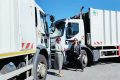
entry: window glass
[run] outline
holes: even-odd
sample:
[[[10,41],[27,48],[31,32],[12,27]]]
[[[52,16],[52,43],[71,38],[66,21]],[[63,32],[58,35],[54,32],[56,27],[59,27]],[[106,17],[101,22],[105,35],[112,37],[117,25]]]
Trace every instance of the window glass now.
[[[61,36],[59,37],[63,36],[64,32],[65,24],[66,23],[63,22],[55,24],[55,27],[53,33],[52,32],[51,37],[54,37]]]
[[[66,31],[66,38],[68,39],[73,37],[77,34],[79,33],[79,24],[77,23],[68,23],[68,25]]]
[[[44,31],[44,32],[48,34],[48,24],[47,23],[45,14],[44,14],[40,12],[40,14],[41,26]]]
[[[37,13],[37,8],[35,6],[35,24],[36,28],[38,24]]]

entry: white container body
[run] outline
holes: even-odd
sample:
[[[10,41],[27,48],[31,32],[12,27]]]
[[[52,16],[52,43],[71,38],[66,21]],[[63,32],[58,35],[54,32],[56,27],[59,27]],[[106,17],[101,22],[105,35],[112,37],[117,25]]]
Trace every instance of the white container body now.
[[[90,8],[90,25],[91,41],[91,46],[119,46],[120,44],[120,12],[115,11],[103,10],[96,9]]]
[[[38,11],[39,9],[39,12],[43,12],[44,13],[40,7],[38,7],[34,0],[0,0],[0,54],[12,52],[18,52],[22,50],[31,49],[35,49],[37,44],[37,42],[36,42],[38,38],[37,37],[39,36],[36,36],[38,30],[40,31],[40,29],[38,29],[37,31],[37,29],[35,25],[35,8],[36,6]],[[42,23],[38,22],[40,26],[40,24]],[[41,26],[37,27],[39,28],[39,27]]]

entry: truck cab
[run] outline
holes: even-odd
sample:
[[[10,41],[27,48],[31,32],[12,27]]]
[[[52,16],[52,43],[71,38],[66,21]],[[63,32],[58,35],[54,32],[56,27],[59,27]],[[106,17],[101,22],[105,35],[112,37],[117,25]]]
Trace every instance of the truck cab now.
[[[84,34],[84,27],[83,20],[81,19],[67,19],[69,20],[65,19],[61,19],[63,20],[59,20],[55,22],[55,27],[53,27],[51,31],[52,33],[50,37],[54,39],[59,36],[61,37],[62,44],[63,42],[65,47],[66,46],[67,48],[66,43],[68,46],[69,42],[69,41],[74,40],[72,39],[77,38],[81,43],[82,44],[84,45],[85,44],[85,40],[83,39],[85,39]]]
[[[55,22],[54,21],[54,25],[55,26],[51,27],[51,32],[50,36],[51,40],[51,51],[54,55],[54,49],[55,47],[54,46],[56,37],[58,37],[58,35],[61,39],[61,42],[64,49],[69,50],[73,42],[74,38],[78,39],[78,41],[79,41],[81,46],[84,46],[85,44],[85,39],[84,24],[83,19],[62,19],[60,20],[59,20]],[[84,58],[83,62],[84,66],[85,67],[86,67],[88,62],[87,54],[86,54],[83,56]],[[65,63],[70,61],[67,61],[67,60],[68,55],[67,57],[66,55],[66,61],[65,59],[66,62],[63,63],[67,64]],[[87,52],[83,51],[81,52],[85,52],[85,53]],[[66,53],[67,55],[67,50]]]

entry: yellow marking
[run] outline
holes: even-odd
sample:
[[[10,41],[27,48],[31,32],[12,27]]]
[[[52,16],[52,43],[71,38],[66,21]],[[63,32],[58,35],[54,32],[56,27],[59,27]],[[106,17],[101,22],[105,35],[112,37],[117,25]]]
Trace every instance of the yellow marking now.
[[[22,50],[24,51],[14,52],[2,53],[0,53],[0,58],[4,58],[17,56],[20,55],[31,54],[36,52],[36,50]]]

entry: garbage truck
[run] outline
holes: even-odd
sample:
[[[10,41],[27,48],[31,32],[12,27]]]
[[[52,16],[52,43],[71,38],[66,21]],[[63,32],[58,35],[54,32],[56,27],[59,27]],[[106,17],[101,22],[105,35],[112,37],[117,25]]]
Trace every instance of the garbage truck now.
[[[82,11],[84,7],[82,7],[79,14],[71,17],[68,19],[62,19],[55,21],[52,22],[51,33],[51,51],[54,55],[54,46],[56,37],[61,37],[61,41],[63,48],[68,49],[68,51],[70,46],[73,42],[74,38],[77,38],[80,44],[81,49],[81,53],[85,53],[82,56],[82,63],[84,66],[85,68],[88,64],[89,66],[92,64],[97,61],[101,59],[110,58],[118,58],[119,60],[120,54],[120,12],[118,11],[107,10],[91,8],[88,9],[88,12],[84,13]],[[54,21],[54,16],[52,16],[52,17]],[[69,52],[66,52],[66,54],[69,54]]]
[[[47,70],[49,67],[49,37],[47,24],[46,19],[46,15],[45,13],[35,1],[36,0],[0,0],[0,80],[27,80],[31,79],[38,80],[45,80],[47,74]]]

